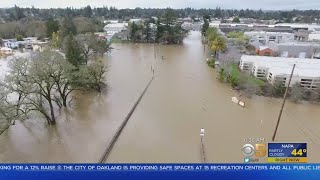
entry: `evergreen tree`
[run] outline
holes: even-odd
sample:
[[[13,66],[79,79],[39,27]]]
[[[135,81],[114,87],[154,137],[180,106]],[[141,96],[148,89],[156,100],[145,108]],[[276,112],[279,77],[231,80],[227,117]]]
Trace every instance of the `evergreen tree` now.
[[[231,21],[234,23],[240,23],[240,21],[239,17],[233,17],[235,18]]]
[[[46,31],[47,37],[51,37],[53,33],[53,32],[57,32],[59,29],[59,22],[54,20],[51,18],[47,21],[46,22]]]
[[[151,31],[150,25],[150,21],[149,20],[145,22],[145,27],[144,32],[145,30],[144,35],[145,33],[145,38],[146,42],[149,42],[150,41]]]
[[[209,27],[209,23],[207,19],[204,17],[203,20],[204,18],[204,23],[202,27],[202,34],[204,37]]]
[[[92,10],[90,6],[89,5],[83,9],[83,16],[86,17],[90,18],[92,15]]]
[[[136,42],[137,38],[136,34],[138,30],[138,26],[134,23],[136,22],[132,22],[130,25],[130,40],[134,42]]]
[[[57,41],[57,35],[54,31],[52,34],[52,48],[57,48],[58,46],[58,41],[57,43],[58,39]]]
[[[72,20],[72,18],[68,17],[67,17],[63,19],[62,24],[60,28],[61,33],[62,37],[62,38],[68,36],[70,34],[75,35],[77,34],[77,30],[75,25]]]
[[[73,35],[71,34],[69,34],[66,40],[65,47],[65,55],[67,60],[73,65],[78,68],[80,65],[85,64],[85,59],[83,56],[80,44],[75,39]]]
[[[15,5],[12,12],[10,13],[12,14],[10,14],[13,19],[17,21],[17,20],[21,20],[20,19],[25,17],[25,16],[23,11],[24,10],[19,7]]]
[[[160,42],[161,35],[162,37],[163,30],[162,26],[160,22],[160,18],[159,17],[156,23],[156,38],[155,36],[156,42],[160,43],[158,42]]]

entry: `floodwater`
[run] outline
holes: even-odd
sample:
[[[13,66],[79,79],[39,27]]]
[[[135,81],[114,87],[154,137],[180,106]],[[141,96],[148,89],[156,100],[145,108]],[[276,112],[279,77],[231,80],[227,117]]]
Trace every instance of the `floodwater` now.
[[[106,162],[201,162],[200,153],[200,129],[205,128],[204,144],[206,157],[208,162],[243,162],[243,157],[241,150],[245,138],[264,138],[266,143],[270,141],[274,130],[282,99],[274,99],[259,97],[255,97],[251,99],[241,99],[247,104],[245,109],[231,102],[231,96],[238,96],[228,85],[220,83],[217,79],[217,72],[206,65],[206,53],[202,44],[199,32],[191,32],[184,42],[183,46],[174,45],[164,46],[149,44],[113,44],[114,51],[105,58],[105,63],[109,66],[108,77],[109,90],[101,94],[81,94],[74,100],[75,105],[67,110],[58,111],[59,116],[56,127],[47,126],[44,119],[36,118],[17,123],[0,136],[0,162],[97,162],[114,134],[149,81],[152,76],[151,65],[155,70],[155,78],[121,134]],[[280,142],[308,142],[308,162],[320,162],[320,106],[306,103],[300,104],[293,104],[288,101],[282,117],[276,139]],[[265,162],[267,158],[262,158],[260,162]],[[154,58],[154,48],[156,53],[156,58]]]

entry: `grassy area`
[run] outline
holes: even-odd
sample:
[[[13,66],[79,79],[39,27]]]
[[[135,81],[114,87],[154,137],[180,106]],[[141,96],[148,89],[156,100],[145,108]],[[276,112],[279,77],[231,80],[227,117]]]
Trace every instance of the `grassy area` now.
[[[111,41],[111,43],[130,43],[130,41],[128,40],[122,40],[117,38],[113,38]]]
[[[230,31],[232,32],[227,33],[227,37],[230,38],[238,38],[245,35],[244,34],[243,32]]]
[[[225,67],[220,69],[218,79],[222,82],[230,83],[231,86],[236,89],[240,90],[248,97],[252,96],[253,94],[262,95],[266,94],[265,92],[266,86],[267,88],[268,83],[262,80],[256,78],[247,73],[243,72],[239,70],[237,64],[230,64],[225,66]]]
[[[233,77],[237,79],[237,80],[241,82],[242,81],[248,81],[249,83],[260,87],[265,86],[266,82],[260,79],[258,79],[254,77],[249,75],[249,74],[242,72],[239,70],[237,65],[236,64],[232,64],[231,66],[231,70],[230,74],[232,78]]]

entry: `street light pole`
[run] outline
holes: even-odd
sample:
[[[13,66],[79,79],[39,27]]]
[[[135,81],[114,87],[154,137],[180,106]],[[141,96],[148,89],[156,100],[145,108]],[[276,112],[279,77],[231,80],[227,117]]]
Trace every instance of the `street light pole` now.
[[[200,130],[200,134],[201,140],[200,138],[201,144],[200,148],[201,154],[201,159],[202,163],[205,163],[206,162],[206,158],[204,146],[203,140],[204,134],[204,131],[205,133],[204,129],[202,129]]]

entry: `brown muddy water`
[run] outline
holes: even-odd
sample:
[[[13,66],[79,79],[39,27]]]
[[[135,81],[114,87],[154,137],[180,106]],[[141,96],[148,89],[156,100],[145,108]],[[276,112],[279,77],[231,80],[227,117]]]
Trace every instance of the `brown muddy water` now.
[[[274,99],[259,97],[255,97],[251,99],[241,99],[247,104],[245,109],[231,102],[231,96],[238,96],[228,85],[220,83],[217,79],[217,73],[206,65],[206,57],[199,32],[191,32],[184,42],[183,46],[174,45],[166,46],[155,45],[156,59],[154,57],[154,44],[113,44],[114,51],[105,58],[105,63],[109,66],[108,77],[108,91],[101,94],[80,94],[76,100],[73,108],[60,111],[56,127],[47,126],[45,120],[41,118],[35,118],[17,123],[0,136],[0,162],[97,162],[114,134],[149,81],[152,76],[151,66],[155,67],[155,78],[116,143],[107,161],[111,163],[115,162],[201,162],[200,153],[200,129],[205,128],[204,142],[206,155],[208,162],[243,162],[243,157],[241,150],[245,138],[265,138],[266,142],[270,142],[281,104],[281,99]],[[308,142],[308,162],[320,162],[320,106],[306,103],[300,104],[293,104],[288,101],[280,125],[276,141],[283,142]],[[262,158],[259,162],[265,162],[267,158]]]

